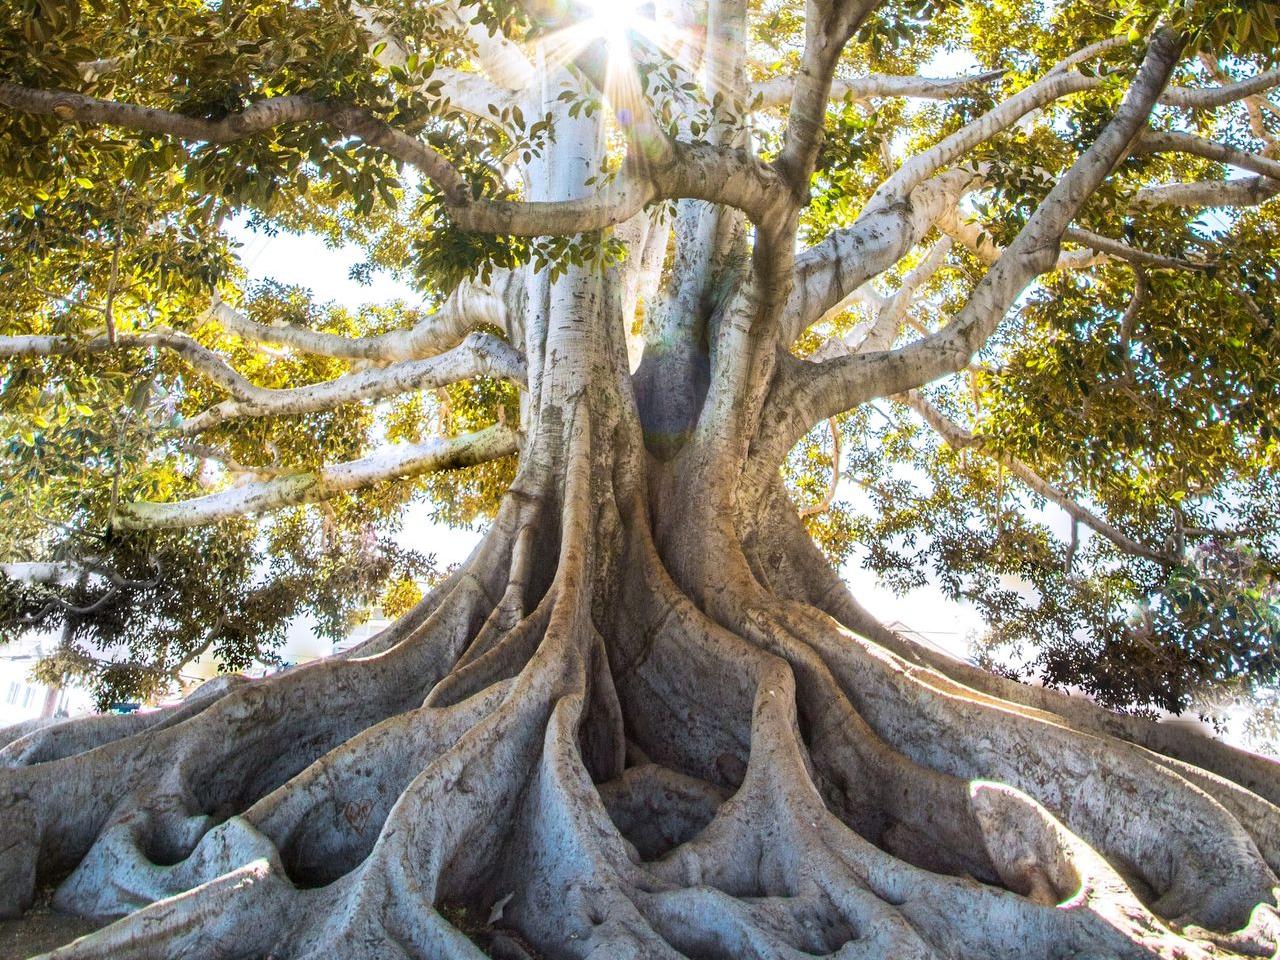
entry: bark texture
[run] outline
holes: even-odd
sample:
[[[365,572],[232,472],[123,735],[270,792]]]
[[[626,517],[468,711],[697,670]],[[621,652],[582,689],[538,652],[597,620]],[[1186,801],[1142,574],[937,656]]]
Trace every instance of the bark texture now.
[[[916,647],[870,620],[812,544],[778,480],[777,457],[794,433],[857,401],[962,367],[1029,279],[1057,261],[1057,239],[1084,198],[1131,145],[1166,84],[1177,44],[1159,37],[1116,120],[1069,174],[942,340],[824,361],[809,377],[787,349],[794,334],[913,246],[910,232],[878,246],[876,223],[912,217],[910,202],[870,210],[861,239],[832,262],[794,264],[795,207],[711,206],[690,193],[673,214],[680,250],[669,297],[646,315],[648,347],[634,376],[626,352],[638,300],[649,298],[668,232],[667,212],[643,212],[625,225],[632,254],[622,266],[522,274],[501,303],[513,342],[522,342],[529,391],[518,477],[470,561],[394,626],[347,655],[254,681],[214,680],[179,707],[141,717],[100,717],[8,731],[0,755],[0,912],[21,913],[40,886],[56,882],[59,908],[118,921],[46,956],[63,960],[167,958],[669,958],[791,960],[808,957],[986,960],[1273,956],[1280,944],[1275,892],[1280,861],[1280,768],[1266,759],[985,674]],[[527,172],[530,203],[585,204],[600,156],[598,121],[565,115],[554,85],[542,94],[558,116],[556,145]],[[771,174],[794,186],[807,180],[839,43],[817,44],[794,91],[788,148]],[[848,37],[866,11],[813,6],[830,38]],[[938,191],[936,158],[905,168],[899,188]],[[434,370],[388,340],[384,359]],[[103,106],[76,99],[66,108],[85,118]],[[748,254],[744,216],[756,226]]]

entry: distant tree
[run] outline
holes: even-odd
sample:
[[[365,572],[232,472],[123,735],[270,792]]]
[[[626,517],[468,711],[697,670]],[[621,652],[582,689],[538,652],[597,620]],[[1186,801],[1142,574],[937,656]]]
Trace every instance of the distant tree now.
[[[931,579],[984,611],[990,664],[1085,687],[1107,705],[1182,709],[1202,693],[1275,680],[1278,234],[1277,9],[1273,2],[806,0],[572,4],[317,0],[11,0],[0,6],[0,324],[5,630],[61,629],[43,677],[92,679],[102,700],[166,691],[185,662],[209,650],[231,670],[272,655],[287,620],[307,612],[332,636],[379,597],[396,623],[349,653],[254,681],[227,675],[166,710],[8,729],[0,755],[0,913],[20,913],[47,882],[63,909],[120,919],[57,957],[617,957],[1170,958],[1273,955],[1280,946],[1280,767],[1212,740],[946,658],[880,625],[850,594],[831,563],[854,556],[904,587]],[[252,284],[226,229],[233,219],[261,231],[307,231],[366,252],[356,280],[389,270],[423,299],[351,311],[274,284]],[[432,562],[394,546],[408,504],[425,499],[444,523],[488,525],[473,556],[417,601]],[[948,52],[977,62],[953,78],[921,74]],[[1074,532],[1058,539],[1045,511],[1066,511]],[[842,502],[836,472],[860,491]]]

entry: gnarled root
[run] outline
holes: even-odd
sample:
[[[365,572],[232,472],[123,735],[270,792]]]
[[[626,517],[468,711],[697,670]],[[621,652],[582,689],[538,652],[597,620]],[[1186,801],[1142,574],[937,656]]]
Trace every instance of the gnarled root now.
[[[121,920],[48,956],[60,958],[536,958],[541,957],[678,958],[1188,958],[1270,954],[1277,946],[1273,891],[1280,812],[1247,787],[1029,705],[1007,701],[850,633],[813,607],[731,579],[709,613],[667,576],[638,501],[570,466],[562,500],[531,483],[509,501],[477,555],[406,621],[352,655],[254,682],[224,683],[137,726],[97,721],[37,729],[9,745],[2,773],[4,894],[10,911],[22,907],[38,879],[58,879],[61,907]],[[614,542],[607,564],[591,545]]]

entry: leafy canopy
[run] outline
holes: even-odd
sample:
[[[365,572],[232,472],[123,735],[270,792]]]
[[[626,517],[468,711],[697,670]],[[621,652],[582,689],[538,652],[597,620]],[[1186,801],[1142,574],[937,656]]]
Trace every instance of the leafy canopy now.
[[[67,564],[71,571],[42,582],[5,578],[0,603],[5,631],[61,630],[62,642],[41,672],[52,680],[90,679],[103,702],[161,692],[192,655],[211,649],[229,669],[270,656],[289,618],[306,612],[337,637],[371,600],[402,611],[436,573],[429,559],[398,549],[392,536],[411,502],[428,499],[437,518],[457,526],[485,521],[514,474],[511,456],[195,530],[123,531],[115,522],[123,503],[190,499],[244,480],[294,476],[363,457],[388,444],[415,444],[520,420],[517,387],[488,377],[312,411],[225,421],[191,438],[181,424],[227,397],[226,387],[169,349],[97,349],[99,341],[173,330],[212,350],[255,386],[282,391],[360,373],[365,361],[265,345],[234,333],[209,314],[214,295],[262,324],[358,339],[413,329],[430,318],[460,282],[485,284],[523,263],[554,271],[567,262],[617,263],[631,256],[614,232],[534,239],[464,232],[448,219],[440,193],[373,145],[314,123],[291,123],[230,142],[186,141],[4,109],[0,114],[0,336],[51,335],[80,348],[7,358],[0,381],[2,560]],[[902,590],[930,579],[981,609],[991,626],[983,655],[1005,671],[1083,687],[1114,707],[1185,709],[1218,692],[1277,682],[1277,497],[1280,225],[1275,204],[1197,208],[1139,203],[1144,189],[1234,177],[1228,163],[1189,153],[1133,150],[1075,224],[1149,254],[1142,263],[1115,258],[1049,274],[1026,294],[972,369],[911,397],[875,402],[840,416],[841,462],[833,466],[826,426],[797,446],[784,470],[797,503],[822,502],[835,467],[844,481],[834,502],[806,520],[832,561],[862,563]],[[965,161],[983,174],[948,235],[936,227],[905,260],[795,344],[802,356],[869,326],[881,304],[942,241],[950,245],[910,300],[898,338],[937,328],[960,309],[997,252],[1112,115],[1157,20],[1187,32],[1189,53],[1173,83],[1193,88],[1229,83],[1275,66],[1279,9],[1267,1],[1108,4],[1094,0],[894,0],[881,6],[848,45],[837,74],[910,76],[959,65],[992,74],[943,100],[833,99],[801,237],[812,245],[848,225],[905,157],[934,146],[1087,45],[1116,40],[1082,67],[1101,82],[1052,104],[982,145]],[[263,99],[295,95],[357,107],[428,144],[456,168],[474,198],[520,197],[512,167],[531,162],[556,134],[548,119],[496,101],[479,116],[456,103],[459,78],[477,78],[473,20],[492,36],[532,38],[540,27],[506,0],[468,6],[454,19],[438,3],[385,2],[376,19],[409,55],[393,59],[348,0],[9,0],[0,7],[0,80],[38,89],[64,89],[217,122]],[[352,310],[273,283],[254,283],[225,227],[234,222],[265,232],[309,232],[363,252],[356,282],[383,270],[414,286],[421,300]],[[1274,159],[1280,151],[1280,108],[1263,94],[1212,110],[1157,109],[1152,125]],[[803,46],[803,6],[793,0],[758,0],[750,5],[750,81],[793,75]],[[637,59],[642,83],[673,130],[695,91],[656,50]],[[755,144],[767,158],[779,150],[784,110],[756,101],[732,106],[751,115]],[[1146,548],[1138,554],[1054,505],[1045,488]],[[683,117],[694,138],[707,133],[710,103]],[[588,114],[602,107],[586,88],[570,109]],[[921,409],[960,429],[946,437]]]

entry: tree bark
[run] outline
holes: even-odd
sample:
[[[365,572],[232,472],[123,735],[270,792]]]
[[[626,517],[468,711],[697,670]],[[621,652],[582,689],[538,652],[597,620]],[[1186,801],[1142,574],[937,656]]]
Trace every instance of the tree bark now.
[[[818,553],[776,478],[753,468],[751,440],[776,357],[756,346],[770,304],[786,304],[787,290],[717,295],[741,268],[736,227],[703,224],[705,276],[672,323],[697,332],[692,350],[651,353],[633,380],[625,341],[635,297],[625,266],[527,274],[523,317],[529,410],[518,475],[487,535],[464,566],[390,629],[348,654],[256,681],[213,680],[181,705],[146,716],[93,718],[11,731],[0,754],[0,911],[19,914],[42,885],[56,884],[59,908],[118,921],[47,956],[59,958],[625,958],[1166,958],[1271,955],[1280,944],[1274,893],[1280,861],[1280,777],[1273,762],[993,677],[929,653],[873,623]],[[600,160],[597,121],[567,115],[550,87],[545,106],[558,111],[555,144],[528,169],[528,201],[556,205],[583,201]],[[754,277],[790,263],[766,226],[757,232]]]

